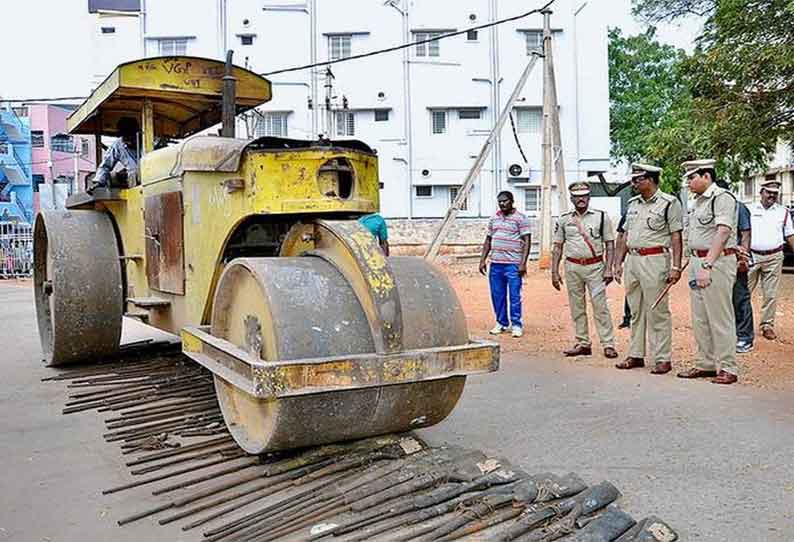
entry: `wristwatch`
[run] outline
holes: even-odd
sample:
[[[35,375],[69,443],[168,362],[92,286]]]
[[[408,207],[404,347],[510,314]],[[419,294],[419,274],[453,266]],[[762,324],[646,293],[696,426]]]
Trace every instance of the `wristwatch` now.
[[[713,268],[713,264],[710,263],[705,260],[704,259],[701,263],[701,267],[706,270],[710,270]]]
[[[672,269],[670,270],[680,272],[683,270],[680,267],[674,266],[670,268]]]

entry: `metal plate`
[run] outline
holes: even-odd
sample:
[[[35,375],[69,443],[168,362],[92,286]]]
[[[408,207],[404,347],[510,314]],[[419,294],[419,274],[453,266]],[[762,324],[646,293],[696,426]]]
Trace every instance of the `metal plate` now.
[[[183,223],[183,205],[181,192],[168,192],[145,198],[145,228],[147,276],[150,288],[160,291],[184,296],[185,290]]]

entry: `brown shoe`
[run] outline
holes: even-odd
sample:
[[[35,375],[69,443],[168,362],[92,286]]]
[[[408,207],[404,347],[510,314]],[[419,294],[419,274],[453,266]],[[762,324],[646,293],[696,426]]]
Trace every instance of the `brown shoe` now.
[[[643,358],[628,357],[623,361],[614,365],[618,369],[622,369],[626,370],[636,368],[640,368],[645,366]]]
[[[680,378],[690,379],[699,378],[709,378],[718,376],[716,370],[704,370],[694,367],[680,372],[676,374]]]
[[[671,362],[660,362],[655,364],[655,366],[651,369],[650,373],[656,375],[662,375],[667,373],[672,370],[672,366]]]
[[[613,358],[617,358],[618,354],[614,347],[609,346],[611,347],[605,347],[604,350],[604,356],[611,359]]]
[[[721,370],[717,376],[711,380],[712,383],[719,384],[725,384],[727,385],[735,383],[738,381],[738,377],[735,375]]]
[[[587,356],[592,355],[592,350],[591,346],[576,344],[573,348],[566,350],[563,352],[566,357]]]
[[[770,340],[776,340],[777,337],[775,332],[773,328],[771,327],[766,327],[762,329],[762,335],[765,339]]]

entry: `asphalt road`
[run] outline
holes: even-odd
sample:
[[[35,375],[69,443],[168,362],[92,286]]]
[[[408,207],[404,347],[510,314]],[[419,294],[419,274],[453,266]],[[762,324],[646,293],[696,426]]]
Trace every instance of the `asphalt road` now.
[[[718,387],[705,382],[686,382],[670,377],[652,377],[641,370],[629,373],[574,365],[569,361],[538,359],[529,354],[505,356],[499,374],[471,378],[459,406],[444,423],[419,433],[432,444],[449,442],[503,456],[529,471],[577,472],[589,483],[609,479],[625,493],[620,504],[638,519],[653,512],[670,522],[685,541],[720,542],[791,542],[794,538],[794,398],[739,386]],[[66,393],[62,384],[39,382],[53,371],[42,366],[30,290],[0,282],[0,366],[2,370],[0,433],[0,541],[199,541],[198,533],[183,534],[176,526],[156,527],[146,520],[119,529],[114,520],[160,503],[143,492],[125,492],[102,497],[99,490],[130,480],[116,447],[101,442],[102,420],[93,413],[64,416],[60,413]]]

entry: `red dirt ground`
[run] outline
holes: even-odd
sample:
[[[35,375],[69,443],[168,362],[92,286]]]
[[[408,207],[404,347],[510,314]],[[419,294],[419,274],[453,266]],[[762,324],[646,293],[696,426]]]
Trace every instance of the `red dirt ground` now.
[[[560,353],[574,343],[566,291],[558,292],[552,288],[549,271],[539,271],[537,266],[531,266],[522,291],[525,336],[516,340],[506,334],[498,337],[503,352],[520,352],[558,356],[561,362],[612,368],[615,360],[609,360],[603,357],[591,317],[590,323],[591,338],[594,342],[594,356],[570,360]],[[740,384],[775,390],[794,390],[794,275],[784,275],[781,284],[776,325],[777,341],[767,341],[756,331],[755,349],[752,353],[737,355],[741,370]],[[442,265],[456,290],[466,312],[470,331],[473,336],[494,338],[487,333],[494,324],[487,279],[478,273],[476,264],[465,264]],[[696,357],[696,346],[692,333],[689,298],[686,282],[682,280],[672,289],[671,306],[673,313],[673,372],[660,378],[674,377],[674,371],[689,367]],[[623,286],[613,284],[608,287],[609,306],[615,325],[621,321],[623,308]],[[619,360],[624,358],[628,348],[629,330],[616,329],[616,347],[620,355]],[[753,302],[757,322],[761,291],[757,289]]]

